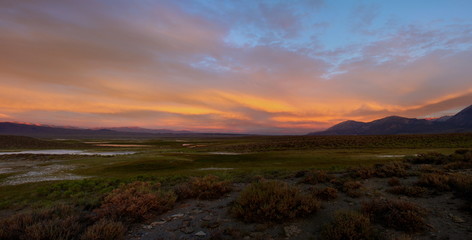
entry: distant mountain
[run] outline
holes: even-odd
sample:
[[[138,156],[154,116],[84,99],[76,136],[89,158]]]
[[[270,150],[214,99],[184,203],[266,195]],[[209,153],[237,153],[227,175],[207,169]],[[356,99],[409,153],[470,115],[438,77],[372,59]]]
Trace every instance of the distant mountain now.
[[[87,145],[79,142],[64,141],[57,141],[43,140],[29,137],[21,136],[4,135],[0,135],[0,149],[29,149],[60,148],[78,148],[76,147],[82,148],[86,146],[91,147]]]
[[[446,116],[439,118],[430,120],[424,119],[408,118],[396,116],[392,116],[368,122],[346,121],[333,126],[324,131],[311,133],[308,135],[382,135],[405,134],[441,133],[472,132],[472,105],[453,116]]]
[[[164,129],[151,129],[136,127],[115,127],[113,128],[106,128],[104,129],[120,132],[124,132],[143,133],[148,133],[161,134],[165,133],[180,134],[186,133],[186,134],[190,133],[194,133],[190,131],[180,131]]]
[[[458,128],[463,129],[472,129],[472,105],[464,109],[446,121]]]
[[[177,137],[223,137],[240,136],[243,134],[217,133],[197,133],[181,131],[163,130],[157,130],[127,127],[114,129],[87,129],[46,126],[8,122],[0,122],[0,135],[7,135],[24,136],[42,138],[55,138],[78,139],[102,139],[141,138]]]

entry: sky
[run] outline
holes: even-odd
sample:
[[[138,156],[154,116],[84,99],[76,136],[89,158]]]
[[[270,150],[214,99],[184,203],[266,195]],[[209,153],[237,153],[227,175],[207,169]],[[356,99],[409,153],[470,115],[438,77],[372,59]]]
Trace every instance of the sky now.
[[[134,0],[0,0],[0,121],[26,122],[40,124],[93,128],[126,126],[198,131],[273,134],[302,134],[324,129],[345,120],[369,121],[392,115],[416,118],[429,118],[453,114],[472,103],[472,0],[301,0],[297,1],[257,0]]]

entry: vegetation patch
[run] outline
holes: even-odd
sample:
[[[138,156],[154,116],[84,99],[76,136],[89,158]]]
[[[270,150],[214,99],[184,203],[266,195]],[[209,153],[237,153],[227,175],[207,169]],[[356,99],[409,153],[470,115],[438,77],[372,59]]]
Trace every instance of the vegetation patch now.
[[[110,220],[106,219],[102,219],[87,228],[81,237],[81,240],[123,240],[126,232],[126,228],[121,222],[117,222]]]
[[[390,178],[387,183],[388,183],[389,186],[397,186],[401,185],[400,180],[396,177],[392,177],[394,178]]]
[[[375,176],[383,178],[388,177],[404,177],[408,176],[408,171],[407,171],[410,167],[409,165],[403,162],[397,162],[391,162],[384,164],[377,164],[375,167]]]
[[[397,161],[395,162],[391,162],[383,164],[377,164],[372,167],[360,167],[350,170],[350,176],[354,178],[367,179],[374,177],[384,178],[389,177],[405,177],[409,175],[407,170],[411,167],[406,163]]]
[[[380,239],[378,233],[376,233],[371,223],[369,218],[357,212],[349,211],[345,211],[336,213],[333,221],[326,225],[322,228],[321,235],[322,239],[329,240],[356,240],[360,239],[369,240],[373,240]]]
[[[427,193],[427,189],[423,187],[415,186],[395,186],[387,190],[389,192],[393,194],[399,195],[403,195],[413,197],[419,197],[423,196]]]
[[[301,181],[304,183],[311,184],[323,183],[328,182],[336,177],[332,176],[334,175],[329,174],[325,171],[321,170],[313,170],[311,171],[310,171],[305,174],[305,178]]]
[[[310,194],[305,194],[298,188],[281,181],[260,181],[262,182],[253,183],[246,187],[235,201],[230,211],[238,218],[247,222],[281,222],[293,218],[306,216],[318,210],[320,206],[320,201]]]
[[[129,222],[138,222],[153,216],[153,215],[165,212],[172,208],[177,198],[173,192],[161,190],[159,183],[154,185],[148,182],[143,182],[137,181],[120,187],[114,190],[104,198],[102,205],[97,209],[95,211],[99,216]]]
[[[328,187],[321,189],[317,188],[313,189],[313,194],[316,198],[327,201],[333,200],[337,198],[338,196],[338,192],[335,188],[329,187]]]
[[[0,220],[0,239],[5,240],[30,239],[42,239],[61,240],[76,239],[80,234],[87,222],[86,216],[81,216],[79,211],[71,206],[59,205],[52,208],[28,213],[24,213],[13,215],[7,218]]]
[[[417,205],[406,201],[396,200],[374,200],[362,204],[362,209],[363,213],[367,214],[374,222],[383,225],[383,226],[406,232],[419,232],[425,230],[426,226],[425,220],[424,218],[426,214],[425,210]]]
[[[342,191],[346,193],[349,197],[356,198],[362,196],[362,192],[360,191],[362,186],[362,183],[358,181],[346,181],[342,186]]]
[[[218,176],[211,175],[203,177],[193,177],[187,182],[176,186],[174,190],[177,195],[179,199],[184,199],[193,198],[209,200],[210,199],[215,199],[219,198],[225,194],[232,191],[232,183],[229,181],[221,181]]]
[[[422,174],[417,182],[418,185],[421,186],[431,188],[440,191],[447,191],[451,190],[450,186],[449,185],[450,177],[448,174],[442,173],[429,173],[425,174]]]

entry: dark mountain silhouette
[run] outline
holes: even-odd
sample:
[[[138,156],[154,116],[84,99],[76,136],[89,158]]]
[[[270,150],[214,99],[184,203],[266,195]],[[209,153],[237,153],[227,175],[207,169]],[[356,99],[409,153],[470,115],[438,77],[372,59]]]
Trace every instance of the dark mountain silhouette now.
[[[104,128],[106,129],[119,132],[124,132],[143,133],[153,133],[157,134],[170,133],[176,134],[189,133],[194,133],[190,131],[181,131],[165,129],[151,129],[136,127],[114,127],[112,128]]]
[[[85,129],[75,128],[57,127],[38,125],[8,122],[0,122],[0,135],[7,135],[24,136],[42,138],[56,138],[79,139],[84,139],[91,138],[89,139],[102,138],[106,139],[129,138],[147,138],[170,137],[217,137],[240,136],[243,134],[217,133],[205,133],[183,132],[168,130],[157,130],[153,131],[150,129],[141,129],[133,131],[129,128],[119,128],[118,130],[104,129]]]
[[[449,119],[446,121],[448,122],[451,124],[452,124],[458,128],[469,129],[469,131],[472,127],[472,105],[464,109],[457,114],[453,116]]]
[[[396,116],[392,116],[365,123],[349,120],[333,126],[324,131],[311,133],[308,135],[382,135],[405,134],[443,133],[472,132],[472,105],[453,116],[446,116],[436,119],[429,120],[425,119],[408,118]]]

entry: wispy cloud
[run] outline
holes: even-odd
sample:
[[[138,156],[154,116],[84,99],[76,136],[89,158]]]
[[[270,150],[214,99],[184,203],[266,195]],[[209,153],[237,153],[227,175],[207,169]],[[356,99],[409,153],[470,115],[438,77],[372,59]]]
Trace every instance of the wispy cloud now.
[[[403,18],[399,9],[408,3],[400,1],[396,5],[377,3],[349,4],[333,1],[255,1],[98,1],[86,0],[78,2],[50,0],[40,1],[27,0],[23,1],[5,0],[0,3],[0,119],[92,127],[125,125],[196,130],[271,133],[301,133],[324,128],[346,119],[369,120],[387,115],[403,115],[411,117],[434,116],[471,104],[471,99],[472,17],[452,12],[463,7],[453,1],[445,10],[441,5],[443,15],[417,18],[411,13]]]

